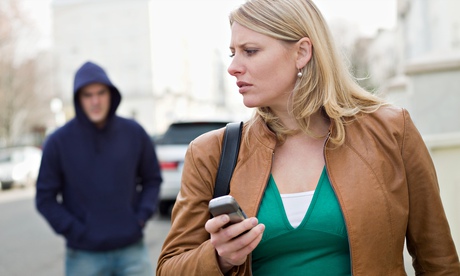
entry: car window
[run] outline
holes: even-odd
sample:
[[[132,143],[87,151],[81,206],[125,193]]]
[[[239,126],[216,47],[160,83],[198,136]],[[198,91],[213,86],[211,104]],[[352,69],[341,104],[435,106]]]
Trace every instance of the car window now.
[[[0,163],[7,163],[11,161],[11,153],[8,151],[2,150],[4,151],[0,151]]]
[[[225,127],[227,123],[225,122],[198,122],[196,123],[175,123],[171,125],[164,134],[155,141],[156,144],[171,144],[175,145],[180,144],[188,144],[194,139],[200,135],[209,131],[220,128]]]
[[[18,163],[24,161],[26,154],[22,148],[8,148],[0,151],[0,162],[3,163]]]

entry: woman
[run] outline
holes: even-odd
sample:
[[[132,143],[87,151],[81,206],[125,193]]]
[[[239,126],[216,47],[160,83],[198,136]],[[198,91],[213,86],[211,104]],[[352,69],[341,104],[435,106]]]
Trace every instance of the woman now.
[[[257,108],[253,118],[245,123],[239,157],[230,186],[230,194],[234,196],[249,218],[239,223],[223,228],[229,220],[227,214],[209,219],[208,202],[212,199],[223,134],[223,129],[205,134],[191,143],[187,152],[182,179],[182,186],[173,211],[171,229],[165,241],[157,267],[158,275],[396,275],[404,275],[403,250],[406,240],[416,273],[434,275],[460,275],[460,265],[440,198],[436,174],[429,154],[407,111],[391,106],[358,86],[348,73],[334,47],[330,33],[323,17],[310,0],[251,0],[230,13],[230,21],[232,33],[230,47],[233,59],[228,71],[235,79],[245,106]]]

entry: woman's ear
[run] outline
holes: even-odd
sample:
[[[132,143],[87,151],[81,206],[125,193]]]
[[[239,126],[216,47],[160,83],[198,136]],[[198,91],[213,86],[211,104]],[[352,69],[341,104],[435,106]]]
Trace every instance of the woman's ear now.
[[[297,47],[297,56],[296,65],[298,69],[305,67],[310,60],[312,56],[312,45],[311,41],[308,37],[304,37],[301,39],[296,43]]]

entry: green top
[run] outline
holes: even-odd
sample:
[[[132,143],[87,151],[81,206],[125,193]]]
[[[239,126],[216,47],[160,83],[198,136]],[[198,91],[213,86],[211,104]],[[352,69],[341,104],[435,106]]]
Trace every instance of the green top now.
[[[279,191],[271,174],[257,217],[260,223],[265,224],[266,228],[261,241],[252,254],[252,267],[253,275],[351,275],[350,253],[346,228],[339,204],[324,168],[307,212],[301,223],[297,228],[293,228],[288,220]]]

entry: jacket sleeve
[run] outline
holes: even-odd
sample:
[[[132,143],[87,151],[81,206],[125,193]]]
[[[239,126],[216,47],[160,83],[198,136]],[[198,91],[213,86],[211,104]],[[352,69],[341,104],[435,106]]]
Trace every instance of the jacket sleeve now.
[[[164,242],[157,266],[157,275],[222,275],[217,262],[216,252],[209,239],[209,235],[205,230],[204,226],[206,222],[210,217],[208,209],[208,202],[212,197],[214,186],[214,181],[218,165],[220,153],[220,140],[215,135],[203,142],[203,138],[200,144],[193,140],[186,153],[180,193],[178,194],[172,214],[172,223],[170,231]]]
[[[37,210],[41,213],[56,233],[57,233],[74,240],[83,235],[85,229],[81,222],[67,210],[63,204],[57,199],[62,193],[63,180],[61,177],[61,169],[58,148],[56,141],[50,136],[43,149],[42,159],[36,186],[36,191],[35,202]]]
[[[408,113],[404,109],[405,125],[402,149],[402,154],[404,161],[409,193],[409,219],[406,237],[408,250],[413,259],[413,265],[417,275],[460,275],[460,266],[459,261],[453,241],[448,223],[441,200],[440,193],[435,170],[431,157],[419,133],[411,119]]]
[[[141,154],[140,156],[139,165],[137,174],[141,182],[142,189],[139,196],[139,200],[136,208],[138,220],[143,224],[154,214],[158,205],[158,199],[160,188],[162,181],[161,173],[159,164],[155,150],[154,145],[146,133],[143,129],[141,130],[142,142]]]

